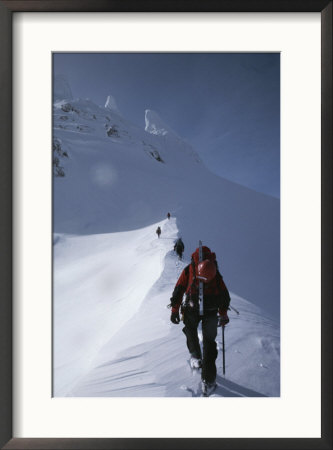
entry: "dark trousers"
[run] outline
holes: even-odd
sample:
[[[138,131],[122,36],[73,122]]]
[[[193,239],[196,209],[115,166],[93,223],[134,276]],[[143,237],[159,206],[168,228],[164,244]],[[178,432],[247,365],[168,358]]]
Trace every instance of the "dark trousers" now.
[[[180,260],[181,258],[182,260],[182,253],[184,253],[180,250],[177,250],[176,252]]]
[[[216,367],[215,363],[218,353],[215,339],[217,335],[217,311],[211,311],[207,312],[200,318],[198,311],[191,308],[187,308],[184,312],[184,326],[183,331],[186,336],[187,342],[187,346],[191,356],[202,360],[202,379],[208,382],[213,382],[216,377]],[[202,322],[203,351],[201,352],[197,328],[201,320]]]

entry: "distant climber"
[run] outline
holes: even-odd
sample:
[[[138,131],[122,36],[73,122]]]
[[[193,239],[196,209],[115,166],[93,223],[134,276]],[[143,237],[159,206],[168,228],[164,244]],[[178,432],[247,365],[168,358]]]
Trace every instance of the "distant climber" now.
[[[185,247],[183,242],[181,238],[181,237],[177,239],[174,246],[174,250],[177,254],[180,260],[181,258],[182,260],[182,255],[184,251]]]
[[[179,324],[180,320],[179,312],[180,306],[183,317],[184,326],[183,331],[186,337],[187,346],[190,354],[190,366],[195,369],[201,369],[202,389],[203,394],[208,395],[216,389],[216,366],[217,350],[216,339],[218,326],[225,326],[229,321],[227,313],[230,302],[230,296],[228,290],[218,269],[215,253],[205,246],[199,247],[192,255],[191,263],[184,268],[177,282],[172,295],[170,304],[172,313],[170,319],[175,324]],[[197,327],[202,320],[202,351],[199,341]],[[182,303],[184,293],[186,294],[184,303]]]
[[[169,220],[171,216],[169,212],[167,213],[167,217]]]
[[[161,233],[161,229],[159,225],[156,231],[157,236],[158,234],[158,238],[160,238]]]

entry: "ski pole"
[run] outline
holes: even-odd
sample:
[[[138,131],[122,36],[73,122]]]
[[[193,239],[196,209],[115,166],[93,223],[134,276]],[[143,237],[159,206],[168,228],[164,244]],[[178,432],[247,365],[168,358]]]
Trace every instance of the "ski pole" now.
[[[223,375],[225,375],[225,347],[224,330],[224,325],[222,325],[222,348],[223,364]]]
[[[235,312],[239,315],[240,314],[239,311],[238,311],[233,307],[230,305],[229,304],[229,309],[234,311]]]

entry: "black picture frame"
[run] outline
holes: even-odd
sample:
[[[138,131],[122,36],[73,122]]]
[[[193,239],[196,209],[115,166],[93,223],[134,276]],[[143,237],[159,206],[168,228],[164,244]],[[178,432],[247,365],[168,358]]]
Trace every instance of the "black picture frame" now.
[[[1,208],[0,229],[0,445],[5,449],[171,449],[298,449],[332,449],[332,196],[332,4],[332,0],[209,0],[202,1],[172,0],[22,0],[0,0],[0,177],[0,204]],[[12,214],[13,210],[12,135],[12,21],[14,12],[101,12],[99,11],[122,12],[321,12],[321,25],[322,61],[321,65],[322,99],[322,149],[321,153],[322,161],[321,195],[322,217],[321,241],[322,259],[322,344],[321,409],[322,437],[317,439],[293,438],[252,438],[247,439],[213,438],[178,439],[170,438],[115,438],[111,439],[47,438],[13,438],[12,423],[13,408],[12,401],[12,303],[13,225]]]

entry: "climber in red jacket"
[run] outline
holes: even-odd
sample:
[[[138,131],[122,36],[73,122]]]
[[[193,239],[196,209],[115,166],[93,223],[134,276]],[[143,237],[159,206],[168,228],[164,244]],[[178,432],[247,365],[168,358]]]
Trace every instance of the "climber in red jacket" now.
[[[175,286],[171,299],[171,321],[176,324],[179,324],[180,320],[179,312],[180,306],[183,317],[184,326],[183,331],[186,337],[187,342],[187,346],[191,356],[190,363],[192,368],[202,368],[201,376],[203,385],[209,388],[216,386],[216,364],[217,352],[216,339],[218,326],[225,326],[229,321],[227,313],[230,302],[230,296],[227,288],[219,271],[215,255],[208,247],[202,246],[202,261],[199,263],[199,247],[192,255],[192,262],[182,272]],[[197,329],[201,320],[202,322],[203,350],[201,352]],[[201,311],[199,303],[199,284],[202,280],[203,292],[203,307]],[[186,294],[184,303],[182,302],[184,294]]]

